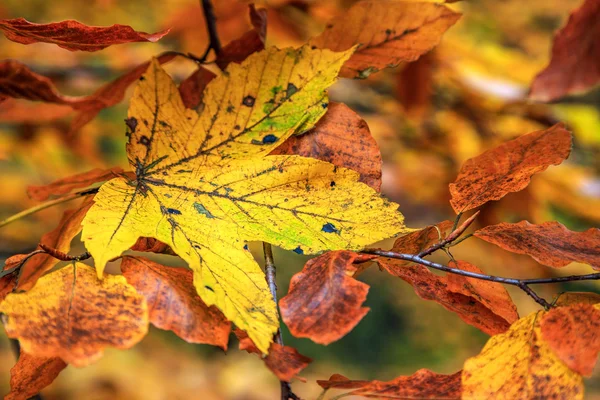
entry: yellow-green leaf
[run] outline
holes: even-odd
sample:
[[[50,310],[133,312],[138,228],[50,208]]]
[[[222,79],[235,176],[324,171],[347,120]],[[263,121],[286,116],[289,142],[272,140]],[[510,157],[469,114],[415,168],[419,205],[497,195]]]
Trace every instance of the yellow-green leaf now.
[[[322,161],[296,156],[267,156],[277,145],[293,134],[313,126],[325,112],[328,102],[326,89],[334,82],[340,68],[351,52],[340,53],[304,47],[297,50],[269,49],[251,56],[240,65],[231,64],[226,71],[207,86],[200,114],[184,109],[175,86],[169,77],[156,63],[152,64],[135,91],[129,113],[130,140],[127,148],[130,160],[138,179],[115,178],[102,186],[85,220],[82,237],[93,256],[100,276],[106,262],[131,247],[140,236],[153,237],[169,245],[194,270],[194,285],[205,304],[219,307],[226,317],[247,333],[261,351],[266,353],[278,326],[277,312],[262,271],[245,247],[246,241],[264,241],[301,253],[311,254],[332,249],[356,249],[406,230],[398,206],[383,199],[371,188],[359,182],[359,174]]]

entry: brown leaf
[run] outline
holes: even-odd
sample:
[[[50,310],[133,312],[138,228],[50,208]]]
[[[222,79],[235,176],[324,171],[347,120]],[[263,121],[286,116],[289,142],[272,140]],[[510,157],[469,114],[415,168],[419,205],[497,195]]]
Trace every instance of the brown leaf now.
[[[140,237],[132,247],[131,250],[135,251],[144,252],[150,252],[160,254],[164,254],[175,255],[171,247],[164,243],[156,239],[148,237]]]
[[[567,292],[559,295],[555,303],[556,306],[568,306],[576,304],[589,304],[594,305],[600,303],[600,294],[591,292]]]
[[[498,200],[511,192],[516,192],[522,190],[529,184],[531,176],[545,170],[551,165],[558,165],[570,155],[572,138],[570,132],[565,129],[563,124],[559,123],[548,129],[534,132],[516,138],[466,161],[463,165],[455,182],[450,184],[450,192],[452,196],[450,203],[457,213],[473,209],[491,200]]]
[[[375,380],[371,381],[358,381],[350,380],[341,375],[337,374],[332,375],[329,380],[318,380],[317,382],[323,389],[356,389],[345,394],[373,398],[418,399],[460,399],[461,393],[461,371],[448,375],[438,374],[426,369],[421,369],[410,376],[400,376],[388,382],[379,381]]]
[[[431,97],[433,93],[433,75],[436,62],[433,50],[420,57],[417,61],[407,64],[400,72],[397,77],[396,93],[404,111],[409,116],[415,118],[422,118],[431,107]]]
[[[366,122],[357,114],[344,104],[340,103],[330,103],[327,112],[312,130],[299,136],[292,136],[270,153],[272,155],[279,155],[292,154],[310,157],[329,162],[337,166],[352,169],[360,173],[360,181],[379,191],[381,186],[381,169],[382,163],[381,154],[377,143],[372,136]]]
[[[421,265],[405,266],[405,262],[378,257],[377,261],[380,266],[391,274],[400,278],[412,285],[417,295],[426,300],[433,300],[448,310],[455,313],[465,322],[488,334],[492,335],[504,332],[510,327],[511,323],[518,319],[516,308],[505,288],[499,283],[470,278],[454,274],[443,276],[436,275]],[[457,264],[451,264],[450,267],[477,273],[483,273],[478,267],[459,260]]]
[[[359,44],[354,55],[345,64],[339,76],[351,78],[366,78],[370,74],[384,68],[393,67],[402,62],[414,61],[437,45],[445,31],[458,21],[461,15],[442,5],[423,2],[387,1],[369,0],[356,3],[347,13],[339,17],[320,35],[310,40],[310,44],[319,48],[328,48],[335,51],[343,51]]]
[[[149,306],[149,318],[151,323],[161,329],[170,330],[189,343],[203,343],[221,347],[226,350],[231,328],[231,324],[215,306],[208,306],[202,301],[193,285],[193,275],[191,270],[182,268],[167,267],[144,258],[125,256],[122,261],[121,269],[129,284],[136,288],[137,292],[144,296]]]
[[[271,343],[268,355],[263,360],[268,368],[276,375],[279,380],[288,382],[309,364],[313,360],[297,352],[297,350],[289,346],[283,346],[277,343]],[[248,353],[261,355],[260,351],[255,345],[245,332],[239,329],[235,329],[234,332],[239,341],[239,349],[247,351]]]
[[[199,66],[197,70],[191,75],[180,83],[179,88],[179,92],[186,108],[196,109],[201,103],[204,90],[210,81],[216,77],[214,73],[200,66]]]
[[[529,96],[532,100],[545,101],[551,101],[566,95],[585,91],[600,82],[600,69],[597,64],[600,57],[600,25],[598,21],[600,17],[600,0],[586,0],[581,7],[572,12],[566,25],[557,32],[555,36],[549,65],[536,76],[532,84]]]
[[[540,323],[543,339],[560,359],[572,370],[584,376],[591,376],[600,351],[600,309],[589,304],[576,304],[571,306],[554,308],[544,315]]]
[[[294,336],[309,338],[315,342],[326,345],[341,338],[353,329],[370,309],[361,306],[366,299],[369,286],[347,275],[356,272],[356,267],[352,264],[357,257],[356,253],[349,251],[330,251],[307,262],[302,271],[294,275],[291,280],[288,294],[279,301],[280,309],[283,320]]]
[[[96,183],[109,180],[123,173],[123,169],[119,167],[114,167],[109,169],[101,169],[97,168],[89,171],[58,180],[46,185],[37,186],[33,185],[27,188],[27,193],[30,198],[37,201],[43,201],[47,200],[51,197],[59,197],[68,193],[76,189],[81,189],[91,186]]]
[[[13,99],[8,99],[0,104],[0,121],[11,123],[24,123],[24,122],[37,124],[56,120],[65,117],[74,111],[69,105],[54,104],[34,103]]]
[[[42,24],[31,23],[23,18],[0,20],[0,28],[8,39],[18,43],[29,44],[42,42],[55,44],[62,48],[72,51],[86,51],[91,52],[101,50],[112,45],[135,42],[156,42],[168,33],[169,29],[151,34],[143,32],[137,32],[129,26],[123,25],[113,25],[109,27],[102,27],[88,26],[73,20],[68,20],[56,23]]]
[[[392,251],[399,253],[410,254],[418,254],[422,251],[439,242],[447,236],[453,226],[453,221],[444,221],[434,226],[430,226],[415,232],[399,237],[394,243]],[[394,260],[395,265],[400,266],[406,266],[412,264],[412,261]]]
[[[23,351],[41,357],[58,357],[71,364],[81,368],[101,358],[104,347],[111,346],[121,349],[130,348],[144,337],[148,328],[148,313],[146,301],[122,276],[105,275],[103,280],[99,280],[95,271],[91,267],[77,263],[41,277],[35,286],[27,292],[9,294],[0,305],[0,310],[7,318],[5,325],[7,335],[20,341]]]
[[[600,230],[596,228],[591,228],[583,232],[577,232],[571,231],[561,224],[555,221],[546,222],[540,225],[531,224],[527,221],[522,221],[516,224],[504,223],[488,226],[475,232],[474,235],[481,239],[494,244],[508,251],[515,253],[529,255],[541,264],[557,268],[563,267],[572,262],[582,262],[590,265],[595,269],[600,270]]]
[[[253,29],[247,32],[240,38],[232,41],[222,48],[216,60],[216,63],[223,71],[230,62],[239,63],[245,60],[248,56],[265,48],[266,33],[267,27],[267,13],[266,9],[262,9],[256,10],[253,4],[249,5],[250,17]]]
[[[93,203],[91,198],[83,202],[80,207],[65,211],[57,227],[53,230],[43,235],[39,242],[53,249],[66,253],[70,250],[70,246],[72,239],[80,233],[82,228],[81,223],[87,212]],[[38,254],[33,256],[22,266],[18,282],[18,290],[28,290],[35,285],[39,278],[57,264],[60,261],[48,254]]]
[[[38,357],[21,352],[19,359],[15,366],[10,370],[11,376],[10,382],[11,390],[4,398],[6,400],[15,400],[28,399],[37,394],[43,389],[52,383],[59,374],[67,365],[64,361],[57,357]]]

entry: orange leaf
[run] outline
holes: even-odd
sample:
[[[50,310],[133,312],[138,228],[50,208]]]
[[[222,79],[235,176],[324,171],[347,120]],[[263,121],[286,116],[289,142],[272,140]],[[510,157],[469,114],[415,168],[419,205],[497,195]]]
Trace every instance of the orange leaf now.
[[[91,52],[101,50],[111,45],[135,42],[156,42],[168,33],[169,29],[152,34],[136,31],[128,25],[113,25],[109,27],[98,27],[85,25],[77,21],[71,20],[47,24],[40,24],[32,23],[22,18],[0,20],[0,28],[9,40],[19,43],[28,44],[43,42],[55,44],[62,48],[72,51],[86,51]]]
[[[226,350],[231,327],[230,323],[215,306],[206,306],[197,293],[193,285],[193,275],[191,270],[182,268],[167,267],[144,258],[132,257],[123,257],[121,269],[129,284],[135,287],[137,291],[145,297],[149,307],[149,319],[152,324],[161,329],[170,330],[189,343],[203,343],[221,347]]]
[[[356,3],[347,13],[339,17],[320,35],[310,40],[309,44],[321,48],[328,48],[335,51],[345,51],[356,45],[359,45],[354,54],[345,64],[339,76],[351,78],[366,78],[370,74],[384,68],[396,66],[400,63],[414,61],[437,45],[445,31],[458,21],[461,15],[442,5],[423,2],[387,1],[369,0]]]
[[[53,121],[65,117],[73,112],[72,108],[68,105],[56,104],[32,103],[13,99],[8,99],[0,104],[0,121],[12,123],[21,123],[26,122],[38,124],[44,122]]]
[[[329,162],[337,166],[352,169],[360,173],[360,181],[379,191],[381,186],[381,167],[382,163],[381,154],[377,143],[371,135],[368,125],[361,117],[344,104],[340,103],[330,103],[326,114],[322,117],[314,128],[305,134],[288,138],[285,142],[269,154],[274,155],[300,155],[306,157],[310,157]]]
[[[40,357],[58,357],[71,364],[81,368],[101,358],[104,347],[111,346],[121,349],[130,348],[144,337],[148,328],[148,314],[146,300],[121,276],[105,275],[104,280],[99,280],[95,271],[91,267],[77,263],[41,277],[35,286],[27,292],[9,294],[0,305],[0,311],[6,315],[5,328],[8,336],[19,340],[24,352]]]
[[[280,300],[280,309],[283,320],[294,336],[309,338],[315,342],[326,345],[341,338],[353,329],[370,309],[362,306],[366,298],[369,286],[350,277],[347,273],[354,273],[357,268],[352,264],[357,257],[356,253],[349,251],[330,251],[307,262],[302,271],[293,276],[290,285],[288,294]]]
[[[600,270],[600,230],[596,228],[591,228],[583,232],[577,232],[571,231],[556,221],[546,222],[540,225],[531,224],[526,220],[515,224],[503,223],[486,227],[475,232],[474,235],[484,240],[514,253],[529,255],[541,264],[557,268],[563,267],[572,262],[580,262],[588,264],[594,268]]]
[[[560,359],[572,370],[584,376],[591,376],[600,350],[600,309],[589,304],[576,304],[568,307],[559,307],[551,310],[542,317],[540,324],[543,339]]]
[[[88,199],[78,208],[65,211],[57,227],[53,230],[43,235],[40,241],[42,244],[65,253],[69,251],[72,239],[80,233],[82,229],[81,223],[87,212],[93,203],[92,199]],[[31,257],[21,268],[20,275],[18,281],[18,289],[23,290],[29,290],[38,280],[42,275],[54,267],[60,261],[48,254],[38,254]]]
[[[10,382],[11,390],[4,398],[6,400],[13,400],[28,399],[37,394],[43,389],[52,383],[59,374],[67,365],[64,361],[57,357],[50,358],[33,356],[23,352],[21,352],[19,359],[15,366],[10,370],[11,376]]]
[[[341,375],[337,374],[332,375],[328,381],[318,380],[317,382],[323,389],[356,389],[344,395],[351,395],[375,398],[430,399],[460,399],[461,393],[461,371],[448,375],[437,374],[427,369],[421,369],[410,376],[400,376],[388,382],[379,381],[375,380],[371,381],[358,381],[350,380]]]
[[[175,255],[171,247],[164,243],[160,241],[153,238],[147,237],[140,237],[136,242],[130,249],[134,251],[145,252],[150,252],[160,254],[164,254]]]
[[[589,304],[594,305],[600,303],[600,294],[591,292],[566,292],[561,294],[560,294],[555,303],[556,306],[569,306],[575,304]]]
[[[253,29],[247,32],[241,37],[228,43],[225,47],[223,47],[216,60],[216,63],[223,71],[230,62],[239,63],[245,60],[248,56],[265,48],[266,33],[267,27],[267,14],[266,9],[262,9],[256,10],[253,4],[249,5],[250,17]]]
[[[433,93],[434,77],[433,76],[437,61],[434,55],[434,50],[424,55],[414,62],[408,64],[397,74],[396,94],[406,114],[411,117],[422,118],[431,107],[431,97]]]
[[[197,70],[179,84],[179,92],[186,108],[196,109],[201,103],[203,96],[204,89],[212,79],[216,77],[214,73],[200,66],[199,66]]]
[[[415,232],[399,237],[394,243],[392,251],[399,253],[410,254],[418,254],[422,251],[439,242],[446,237],[453,225],[453,221],[444,221],[434,226],[430,226]],[[412,261],[398,260],[394,260],[394,264],[397,266],[406,266],[412,264]]]
[[[530,98],[539,101],[551,101],[566,95],[585,91],[600,82],[600,69],[597,62],[600,58],[600,23],[600,0],[586,0],[581,7],[572,12],[566,25],[556,33],[552,49],[551,59],[549,65],[535,77],[531,87]]]
[[[279,380],[288,382],[309,364],[313,360],[297,352],[297,350],[289,346],[284,346],[273,342],[270,346],[268,355],[263,360],[266,366],[276,375]],[[235,329],[234,332],[239,341],[239,349],[247,351],[248,353],[261,355],[261,352],[255,345],[245,332],[239,329]]]
[[[498,200],[511,192],[516,192],[522,190],[529,184],[531,176],[545,170],[551,165],[558,165],[569,156],[571,149],[571,133],[565,129],[563,124],[559,123],[548,129],[534,132],[518,137],[465,162],[455,182],[450,184],[450,192],[452,196],[450,203],[457,213],[473,209],[491,200]]]
[[[89,171],[58,180],[46,185],[36,186],[32,185],[27,188],[27,193],[30,198],[37,201],[43,201],[47,200],[51,197],[59,197],[68,193],[76,189],[86,188],[96,183],[109,180],[123,173],[123,169],[119,167],[115,167],[108,169],[101,169],[97,168]]]

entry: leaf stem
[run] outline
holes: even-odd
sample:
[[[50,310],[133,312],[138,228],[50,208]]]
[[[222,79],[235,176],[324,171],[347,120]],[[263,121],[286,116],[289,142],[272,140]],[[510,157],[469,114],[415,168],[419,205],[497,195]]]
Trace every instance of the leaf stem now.
[[[277,305],[276,267],[274,261],[271,244],[263,242],[263,249],[265,260],[265,272],[268,285],[275,303]],[[300,400],[300,398],[292,392],[290,382],[280,381],[281,393],[281,400]],[[282,346],[284,345],[280,328],[274,338],[276,343]]]
[[[479,211],[477,211],[463,223],[460,227],[456,227],[458,220],[456,220],[455,225],[452,232],[444,239],[438,243],[433,245],[419,253],[417,257],[423,257],[429,255],[453,242],[461,236],[468,227],[472,224],[479,213]]]

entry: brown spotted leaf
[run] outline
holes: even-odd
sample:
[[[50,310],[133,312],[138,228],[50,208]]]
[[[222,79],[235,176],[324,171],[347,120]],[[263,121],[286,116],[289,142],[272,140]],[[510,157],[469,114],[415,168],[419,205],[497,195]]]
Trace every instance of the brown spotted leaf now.
[[[294,336],[309,338],[315,342],[326,345],[341,338],[353,329],[370,309],[366,307],[362,307],[370,287],[366,284],[358,281],[348,275],[356,272],[356,267],[353,263],[359,255],[350,251],[331,251],[308,261],[301,272],[294,275],[290,283],[288,294],[280,300],[280,311],[283,320]]]
[[[363,396],[368,398],[419,399],[441,399],[448,400],[461,398],[461,371],[448,375],[438,374],[426,369],[421,369],[410,376],[401,376],[387,382],[374,380],[372,381],[350,380],[342,375],[336,374],[332,375],[329,380],[318,380],[317,382],[323,389],[355,389],[343,395]]]
[[[3,398],[6,400],[18,400],[31,398],[37,394],[43,389],[52,383],[59,374],[67,365],[64,361],[57,357],[53,357],[49,358],[30,355],[22,351],[18,361],[10,371],[11,375],[10,383],[11,391]]]
[[[19,340],[24,352],[47,358],[58,357],[70,364],[80,367],[86,366],[100,358],[105,347],[112,346],[121,349],[130,348],[144,337],[148,328],[148,311],[145,299],[135,291],[134,287],[128,284],[123,276],[115,276],[107,275],[100,281],[92,268],[80,263],[76,263],[41,277],[35,286],[26,292],[9,294],[0,305],[0,310],[6,317],[5,328],[8,336]]]
[[[309,364],[313,360],[297,352],[297,350],[289,346],[283,346],[277,343],[271,343],[267,357],[262,358],[266,366],[276,375],[279,380],[288,382]],[[239,329],[235,329],[234,332],[239,341],[239,346],[240,350],[244,350],[252,354],[262,355],[261,351],[255,345],[245,332]]]
[[[381,169],[382,163],[381,154],[377,143],[371,134],[367,123],[357,114],[344,104],[340,103],[330,103],[326,114],[319,121],[313,129],[301,135],[288,138],[285,142],[269,154],[274,155],[300,155],[306,157],[310,157],[329,162],[337,166],[352,169],[360,173],[360,181],[379,191],[381,186]]]
[[[583,232],[570,231],[563,225],[555,221],[548,222],[538,225],[532,224],[527,221],[522,221],[514,224],[504,223],[488,226],[475,232],[474,235],[481,239],[494,244],[506,250],[520,254],[527,254],[543,265],[559,268],[567,265],[572,262],[580,262],[588,264],[594,268],[600,270],[600,230],[596,228],[591,228]]]
[[[222,48],[216,60],[216,64],[223,70],[232,62],[239,63],[243,62],[248,56],[265,48],[266,33],[267,27],[267,13],[266,9],[262,9],[256,10],[253,4],[249,5],[250,18],[253,28],[238,39],[232,41]]]
[[[72,51],[86,51],[91,52],[101,50],[112,45],[135,42],[156,42],[168,33],[169,29],[151,34],[136,31],[129,26],[116,24],[109,27],[88,26],[73,20],[68,20],[56,23],[42,24],[31,23],[23,18],[0,20],[0,28],[9,40],[23,44],[29,44],[42,42],[55,44],[62,48]]]
[[[58,197],[67,194],[76,189],[81,189],[89,187],[97,183],[106,181],[118,176],[123,173],[123,169],[119,167],[114,167],[109,169],[102,169],[98,168],[82,173],[63,178],[46,185],[37,186],[33,185],[27,188],[27,193],[30,198],[37,201],[45,201],[52,197]]]
[[[193,275],[191,270],[182,268],[167,267],[144,258],[127,256],[123,258],[121,269],[129,284],[136,288],[137,292],[144,296],[149,306],[149,319],[152,324],[161,329],[170,330],[189,343],[203,343],[221,347],[226,350],[231,328],[231,324],[215,306],[208,307],[198,295],[193,285]]]
[[[522,190],[529,184],[531,176],[545,170],[551,165],[558,165],[570,155],[572,138],[570,132],[565,129],[563,124],[559,123],[548,129],[534,132],[516,138],[466,161],[463,165],[455,182],[450,184],[450,192],[452,196],[450,203],[457,213],[473,209],[491,200],[498,200],[511,192],[516,192]]]
[[[414,61],[437,45],[445,31],[457,22],[461,15],[440,4],[421,2],[366,0],[357,3],[343,15],[339,17],[320,35],[310,40],[309,44],[321,48],[328,48],[335,51],[347,50],[358,44],[358,48],[351,58],[345,63],[340,75],[349,78],[366,78],[372,73],[384,68],[395,67],[400,63]]]
[[[81,224],[87,212],[93,204],[92,199],[88,199],[77,208],[65,211],[57,227],[53,230],[43,235],[39,242],[42,244],[65,253],[69,252],[72,239],[80,233],[82,229]],[[60,261],[48,254],[38,254],[33,256],[22,265],[18,282],[18,290],[28,290],[35,285],[39,278],[57,264]]]
[[[507,330],[513,321],[518,319],[516,308],[505,288],[500,284],[466,277],[454,274],[443,276],[436,275],[421,265],[406,266],[406,262],[385,258],[377,258],[378,264],[389,273],[402,279],[413,287],[417,295],[426,300],[433,300],[448,310],[455,313],[465,322],[491,335],[501,333]],[[483,273],[479,268],[463,261],[459,261],[449,266],[470,272]]]
[[[531,87],[530,98],[540,101],[551,101],[567,95],[582,92],[592,87],[600,82],[600,70],[598,62],[600,58],[600,23],[600,0],[586,0],[579,8],[572,12],[566,25],[556,33],[552,49],[550,64],[535,77]]]
[[[572,370],[584,376],[591,376],[600,351],[600,307],[589,304],[576,304],[571,306],[554,308],[544,315],[540,322],[542,338],[560,359]]]

